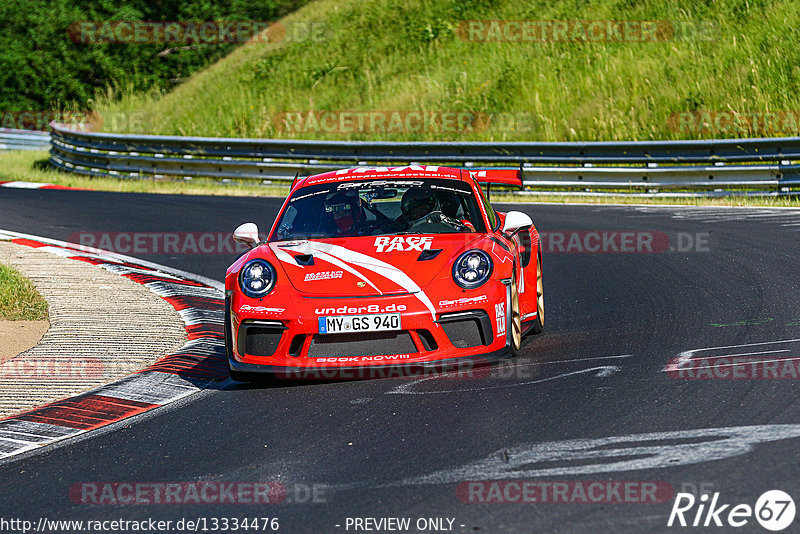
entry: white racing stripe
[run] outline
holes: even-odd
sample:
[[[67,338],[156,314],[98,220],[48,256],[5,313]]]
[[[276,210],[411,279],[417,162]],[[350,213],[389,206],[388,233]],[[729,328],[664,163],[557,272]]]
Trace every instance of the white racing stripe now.
[[[358,271],[337,258],[321,252],[317,252],[317,257],[322,260],[326,261],[337,266],[359,278],[366,283],[375,289],[380,294],[384,294],[371,281]],[[272,244],[271,247],[273,251],[280,260],[294,266],[299,267],[293,257],[279,246]],[[304,242],[296,246],[290,247],[303,254],[308,254],[307,247],[303,247],[308,243]]]
[[[313,254],[324,260],[344,268],[360,277],[381,293],[370,281],[354,269],[347,266],[346,262],[370,271],[392,281],[413,295],[430,311],[435,321],[435,309],[429,298],[412,279],[397,267],[367,255],[336,245],[311,241],[305,241],[290,248],[304,254]],[[276,254],[280,260],[289,263],[296,263],[289,253],[282,251],[282,255]],[[341,260],[342,264],[330,260]],[[274,251],[278,247],[273,247]]]

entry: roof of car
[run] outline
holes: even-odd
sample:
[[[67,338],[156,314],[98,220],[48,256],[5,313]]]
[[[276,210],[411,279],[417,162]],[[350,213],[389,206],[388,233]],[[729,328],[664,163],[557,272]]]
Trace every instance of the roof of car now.
[[[462,170],[453,168],[433,166],[408,165],[410,166],[384,167],[358,167],[333,171],[307,177],[299,182],[296,186],[305,186],[323,183],[372,179],[432,178],[462,180]]]

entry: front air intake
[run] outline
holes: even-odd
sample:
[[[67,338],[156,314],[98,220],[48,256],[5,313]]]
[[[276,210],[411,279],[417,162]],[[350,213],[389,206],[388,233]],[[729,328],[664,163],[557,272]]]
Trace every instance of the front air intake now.
[[[481,346],[487,346],[491,344],[493,337],[492,325],[488,313],[483,310],[471,310],[473,311],[458,312],[442,314],[437,322],[440,324],[451,342],[455,347],[462,348],[469,348]]]

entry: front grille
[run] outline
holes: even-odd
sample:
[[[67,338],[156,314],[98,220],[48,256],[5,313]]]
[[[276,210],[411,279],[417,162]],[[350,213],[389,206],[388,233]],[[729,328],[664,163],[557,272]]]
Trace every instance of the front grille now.
[[[312,358],[323,357],[350,356],[372,356],[416,353],[417,349],[408,331],[401,331],[397,332],[383,332],[367,334],[350,334],[314,335],[307,355]]]
[[[474,310],[476,311],[450,313],[441,315],[439,321],[450,341],[455,347],[462,348],[470,348],[483,345],[487,346],[491,344],[493,333],[488,313],[482,310]]]
[[[244,322],[240,325],[238,335],[238,345],[239,353],[254,356],[264,357],[271,356],[275,353],[286,328],[280,322],[274,321],[253,321],[251,322]]]

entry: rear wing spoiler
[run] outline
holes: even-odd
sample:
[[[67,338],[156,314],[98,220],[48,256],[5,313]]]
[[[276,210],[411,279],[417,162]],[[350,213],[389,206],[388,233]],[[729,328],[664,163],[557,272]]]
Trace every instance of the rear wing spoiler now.
[[[523,188],[522,168],[511,169],[507,168],[469,170],[470,175],[481,185],[497,185],[515,187],[519,189]]]

